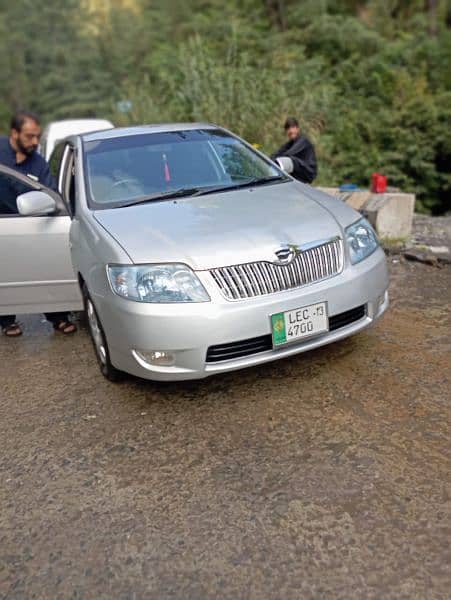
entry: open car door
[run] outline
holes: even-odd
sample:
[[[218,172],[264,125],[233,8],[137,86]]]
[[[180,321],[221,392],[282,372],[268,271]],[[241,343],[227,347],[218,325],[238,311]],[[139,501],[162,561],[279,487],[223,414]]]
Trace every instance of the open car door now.
[[[82,310],[83,306],[79,286],[73,271],[70,255],[69,242],[70,217],[59,194],[6,166],[0,164],[0,315]],[[53,215],[25,216],[13,212],[17,195],[36,190],[45,192],[55,199],[57,210]]]

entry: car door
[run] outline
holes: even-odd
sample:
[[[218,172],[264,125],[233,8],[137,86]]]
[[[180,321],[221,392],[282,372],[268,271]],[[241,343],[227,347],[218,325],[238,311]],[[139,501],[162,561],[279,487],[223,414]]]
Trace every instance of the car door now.
[[[0,315],[51,312],[82,309],[82,302],[78,283],[73,271],[70,257],[69,240],[70,217],[61,197],[55,192],[46,188],[37,182],[5,166],[0,165]],[[42,190],[53,196],[57,202],[58,212],[53,215],[25,216],[7,211],[11,205],[11,188],[20,193],[35,190]]]

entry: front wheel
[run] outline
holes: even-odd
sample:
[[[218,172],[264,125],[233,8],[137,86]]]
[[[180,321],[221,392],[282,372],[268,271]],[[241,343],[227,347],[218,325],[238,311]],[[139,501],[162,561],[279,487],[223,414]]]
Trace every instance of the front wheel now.
[[[83,285],[83,296],[88,328],[94,348],[99,366],[102,373],[107,379],[113,382],[119,381],[122,376],[122,372],[116,369],[111,362],[107,342],[102,326],[94,305],[87,289],[86,285]]]

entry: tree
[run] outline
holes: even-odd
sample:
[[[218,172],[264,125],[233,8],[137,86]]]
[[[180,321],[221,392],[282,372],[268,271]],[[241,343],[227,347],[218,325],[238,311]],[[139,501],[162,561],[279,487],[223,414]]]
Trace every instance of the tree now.
[[[281,125],[288,114],[299,115],[304,129],[316,143],[320,169],[320,183],[331,184],[351,181],[366,186],[373,171],[381,169],[389,176],[390,184],[418,193],[418,208],[437,212],[447,210],[450,190],[451,133],[449,128],[451,76],[449,65],[451,38],[448,0],[302,0],[165,0],[65,0],[64,4],[46,0],[37,3],[30,0],[0,0],[0,120],[5,130],[12,110],[22,105],[40,112],[45,120],[82,116],[110,117],[118,124],[179,120],[210,120],[229,127],[270,153],[281,142]],[[118,100],[130,101],[130,110],[124,113],[115,111]]]

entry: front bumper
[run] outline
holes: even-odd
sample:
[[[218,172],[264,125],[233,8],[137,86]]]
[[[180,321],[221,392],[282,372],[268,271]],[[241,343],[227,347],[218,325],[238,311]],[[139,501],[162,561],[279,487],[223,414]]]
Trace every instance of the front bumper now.
[[[346,266],[341,274],[329,279],[294,290],[238,301],[227,301],[221,294],[208,273],[198,273],[211,297],[211,302],[194,304],[147,304],[125,300],[109,291],[103,296],[96,296],[94,300],[107,338],[111,361],[116,368],[140,377],[153,380],[168,381],[204,378],[214,374],[260,364],[315,348],[341,339],[358,332],[374,323],[388,308],[388,276],[384,252],[380,248],[368,258],[355,266]],[[208,347],[270,334],[270,315],[316,303],[327,300],[330,317],[365,304],[367,313],[361,319],[341,328],[295,344],[239,358],[218,362],[206,362]],[[136,352],[169,352],[175,354],[175,364],[171,366],[153,365],[138,359]]]

